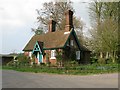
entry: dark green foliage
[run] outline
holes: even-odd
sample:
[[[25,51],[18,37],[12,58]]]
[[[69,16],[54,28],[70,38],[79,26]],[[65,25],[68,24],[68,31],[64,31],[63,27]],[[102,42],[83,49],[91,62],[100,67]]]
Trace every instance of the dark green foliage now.
[[[76,50],[74,48],[70,47],[65,47],[63,50],[63,58],[66,60],[72,60],[70,61],[76,60]]]
[[[95,57],[91,57],[90,60],[91,60],[91,64],[93,64],[98,63],[98,59]]]
[[[64,62],[62,61],[66,61],[62,59],[64,59],[64,52],[60,50],[56,50],[56,54],[57,62],[57,66],[61,66],[60,67],[64,66]]]
[[[45,56],[46,54],[46,65],[49,66],[50,66],[51,62],[49,60],[50,56],[49,53],[44,53]]]
[[[97,64],[98,63],[98,59],[96,53],[91,53],[90,62],[92,64]]]
[[[63,57],[62,55],[63,55],[62,52],[63,51],[60,51],[56,50],[56,57],[58,61],[60,61],[64,58]]]
[[[70,52],[70,56],[69,56],[72,61],[75,60],[76,60],[76,54],[75,50],[73,50]]]

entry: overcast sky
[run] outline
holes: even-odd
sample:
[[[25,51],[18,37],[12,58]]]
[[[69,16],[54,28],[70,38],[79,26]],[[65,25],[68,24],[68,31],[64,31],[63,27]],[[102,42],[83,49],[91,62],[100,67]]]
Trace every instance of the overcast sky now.
[[[22,50],[34,34],[35,33],[31,32],[31,28],[36,28],[37,22],[36,24],[37,11],[36,13],[35,9],[39,9],[42,8],[42,4],[45,2],[49,2],[51,0],[0,0],[0,37],[0,54],[6,54],[14,52],[18,52],[16,53],[22,52]],[[75,10],[74,16],[75,14],[77,17],[81,17],[84,22],[87,26],[88,27],[90,27],[90,22],[88,12],[88,3],[81,3],[80,0],[74,0],[74,2],[73,6]],[[88,0],[85,1],[88,2]]]

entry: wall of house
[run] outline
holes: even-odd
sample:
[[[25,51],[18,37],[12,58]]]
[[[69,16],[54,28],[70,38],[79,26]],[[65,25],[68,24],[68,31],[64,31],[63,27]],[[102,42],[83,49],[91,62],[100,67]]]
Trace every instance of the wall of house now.
[[[90,52],[84,52],[84,60],[85,64],[89,64],[90,62]]]
[[[57,62],[57,60],[55,59],[51,59],[51,50],[46,50],[44,51],[45,55],[43,55],[43,63],[49,63],[50,62],[52,64],[56,64]]]
[[[25,50],[24,55],[31,58],[29,59],[32,59],[32,51],[26,51]],[[33,58],[35,59],[35,63],[38,63],[38,59],[37,58]],[[33,63],[32,61],[31,64]]]
[[[25,51],[24,54],[25,56],[29,56],[29,52],[27,51]]]
[[[90,52],[88,51],[81,51],[79,50],[77,42],[74,37],[72,34],[69,39],[69,43],[68,41],[69,45],[67,43],[67,47],[65,48],[66,52],[70,52],[68,53],[69,55],[66,55],[68,58],[69,59],[71,59],[71,57],[68,57],[68,56],[72,53],[75,53],[75,58],[72,59],[75,59],[76,61],[76,51],[80,51],[80,58],[78,61],[77,59],[78,63],[86,64],[90,63]],[[73,46],[71,46],[71,40],[73,40]],[[73,55],[72,57],[74,57]],[[68,48],[68,49],[67,50],[67,48]]]
[[[65,49],[64,47],[64,52],[65,56],[64,54],[64,59],[66,60],[69,59],[67,60],[73,59],[71,60],[76,60],[76,51],[80,51],[78,47],[77,43],[73,35],[72,34],[69,38],[69,41],[68,39]]]
[[[43,55],[43,63],[45,63],[46,65],[47,60],[46,59],[46,55]]]
[[[32,51],[28,51],[30,52],[26,51],[25,50],[24,55],[30,57],[31,60],[32,58]]]
[[[57,62],[57,60],[55,59],[50,59],[51,64],[55,65]]]
[[[29,54],[30,59],[32,59],[32,51],[30,51]]]
[[[81,59],[79,63],[84,64],[89,64],[90,62],[90,52],[86,51],[82,52],[81,53]]]
[[[65,49],[63,49],[64,50],[63,53],[64,51],[63,56],[63,61],[72,59],[69,55],[72,55],[70,54],[74,52],[75,56],[75,57],[73,56],[71,57],[74,57],[74,60],[76,60],[76,51],[79,51],[79,49],[75,40],[74,39],[73,36],[71,36],[69,42],[68,41],[69,45],[70,45],[70,40],[74,40],[73,43],[73,46],[67,46],[66,45]],[[43,59],[43,63],[45,63],[45,64],[49,62],[54,65],[58,62],[57,61],[56,59],[51,59],[51,50],[45,50],[44,52]],[[78,64],[79,63],[85,64],[90,63],[90,52],[81,52],[80,55],[80,60],[78,60]],[[23,53],[27,56],[31,56],[31,52],[25,52]],[[35,60],[36,63],[38,63],[37,58]],[[59,49],[60,50],[62,51],[62,49]],[[68,54],[65,53],[66,51],[67,53]]]

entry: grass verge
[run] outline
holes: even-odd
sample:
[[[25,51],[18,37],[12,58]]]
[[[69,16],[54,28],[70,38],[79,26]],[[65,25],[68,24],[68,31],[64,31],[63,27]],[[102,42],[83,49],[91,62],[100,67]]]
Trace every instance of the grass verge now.
[[[68,67],[60,68],[54,67],[40,66],[35,67],[27,66],[2,66],[2,69],[13,70],[24,72],[28,72],[41,73],[48,73],[61,74],[76,75],[85,75],[96,74],[111,73],[117,73],[118,71],[118,64],[104,64],[102,65],[95,64],[91,65],[81,65],[72,67]]]

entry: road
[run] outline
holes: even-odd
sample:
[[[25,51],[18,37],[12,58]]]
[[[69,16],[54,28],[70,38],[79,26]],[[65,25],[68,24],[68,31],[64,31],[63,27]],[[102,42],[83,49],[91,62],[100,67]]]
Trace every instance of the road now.
[[[118,88],[118,75],[117,73],[111,74],[107,74],[91,75],[84,76],[72,75],[57,75],[53,74],[37,73],[20,72],[19,72],[11,70],[3,70],[2,73],[2,88]]]

